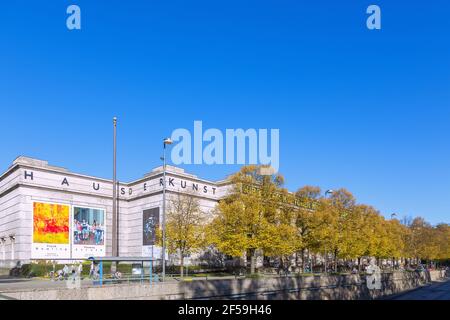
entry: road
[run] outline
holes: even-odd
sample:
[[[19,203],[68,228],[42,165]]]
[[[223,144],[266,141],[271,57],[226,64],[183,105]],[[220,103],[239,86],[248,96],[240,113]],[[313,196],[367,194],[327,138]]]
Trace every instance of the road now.
[[[441,282],[436,282],[432,284],[422,288],[399,295],[387,300],[450,300],[450,280],[448,279]]]

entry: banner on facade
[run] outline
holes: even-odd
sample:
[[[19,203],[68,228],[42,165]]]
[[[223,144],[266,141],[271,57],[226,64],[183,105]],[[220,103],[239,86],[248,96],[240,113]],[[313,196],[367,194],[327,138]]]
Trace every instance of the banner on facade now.
[[[70,206],[61,204],[57,204],[34,202],[33,205],[33,230],[32,259],[63,259],[70,258],[71,254],[70,249]]]
[[[161,259],[162,252],[162,248],[159,246],[157,246],[157,231],[160,226],[160,207],[144,210],[143,215],[143,238],[142,257],[152,257],[159,260]],[[168,255],[166,251],[166,259],[168,259]]]
[[[156,245],[156,232],[159,227],[160,223],[160,210],[159,208],[160,207],[147,210],[143,211],[143,246],[152,246]]]
[[[104,257],[106,254],[106,245],[105,241],[106,237],[105,216],[105,210],[74,206],[73,208],[72,231],[72,259],[86,259],[92,257]]]

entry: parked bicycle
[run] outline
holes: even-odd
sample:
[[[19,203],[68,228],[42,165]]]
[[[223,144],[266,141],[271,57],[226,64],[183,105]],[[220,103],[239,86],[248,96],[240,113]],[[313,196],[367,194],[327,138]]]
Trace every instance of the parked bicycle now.
[[[68,280],[69,276],[70,275],[63,270],[59,270],[55,272],[55,271],[50,272],[50,279],[53,281],[63,281]]]

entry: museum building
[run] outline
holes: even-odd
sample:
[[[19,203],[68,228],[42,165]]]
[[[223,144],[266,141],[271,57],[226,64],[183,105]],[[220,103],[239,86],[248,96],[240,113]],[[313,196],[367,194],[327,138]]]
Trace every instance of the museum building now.
[[[19,262],[24,263],[37,260],[59,260],[86,259],[92,257],[110,257],[112,253],[112,235],[113,181],[75,173],[63,168],[50,165],[45,161],[19,156],[0,178],[0,267],[11,267]],[[140,179],[129,183],[118,183],[118,217],[119,257],[161,257],[161,248],[156,246],[155,231],[162,220],[163,194],[163,167],[158,167]],[[166,175],[166,184],[168,197],[182,193],[197,197],[202,211],[208,214],[226,194],[229,184],[226,180],[215,182],[202,179],[187,173],[181,168],[167,166]]]

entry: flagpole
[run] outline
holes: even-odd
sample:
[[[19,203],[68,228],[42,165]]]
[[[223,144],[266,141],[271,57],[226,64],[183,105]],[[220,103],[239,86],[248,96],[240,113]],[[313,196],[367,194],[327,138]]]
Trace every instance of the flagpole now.
[[[113,119],[113,202],[112,227],[112,257],[118,257],[118,239],[117,216],[117,119],[115,116]]]

